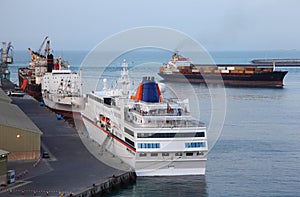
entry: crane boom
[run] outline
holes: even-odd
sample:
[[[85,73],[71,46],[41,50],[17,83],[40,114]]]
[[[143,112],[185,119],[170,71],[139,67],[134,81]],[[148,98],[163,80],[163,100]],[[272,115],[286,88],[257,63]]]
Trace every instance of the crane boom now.
[[[45,43],[48,38],[48,36],[46,36],[41,45],[38,51],[36,52],[39,54],[40,54],[43,47]]]
[[[44,52],[44,56],[46,56],[50,54],[50,40],[48,40],[45,47]]]

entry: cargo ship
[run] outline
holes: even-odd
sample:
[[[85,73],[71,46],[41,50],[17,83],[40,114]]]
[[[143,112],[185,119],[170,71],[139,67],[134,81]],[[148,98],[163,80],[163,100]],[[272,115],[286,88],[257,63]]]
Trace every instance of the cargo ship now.
[[[18,70],[18,75],[19,85],[23,91],[24,91],[38,100],[41,100],[42,96],[41,91],[41,80],[45,73],[47,72],[51,72],[54,67],[54,64],[57,64],[58,60],[58,58],[54,58],[53,54],[50,53],[50,41],[47,35],[36,53],[35,51],[32,51],[29,47],[28,50],[31,56],[31,60],[28,64],[28,67],[20,68]],[[42,49],[45,44],[46,43],[45,49],[44,50],[44,54],[41,54]],[[64,61],[62,66],[65,66]]]
[[[208,150],[206,128],[204,124],[191,116],[188,99],[168,98],[164,98],[162,89],[153,77],[143,77],[142,81],[138,86],[135,94],[131,94],[130,83],[127,70],[128,64],[124,61],[122,65],[123,69],[118,84],[119,88],[107,89],[105,79],[103,82],[103,91],[97,92],[92,92],[87,95],[87,101],[85,109],[82,113],[82,117],[88,133],[89,137],[99,144],[99,154],[106,150],[119,157],[125,163],[129,165],[136,172],[137,176],[165,176],[188,175],[204,175],[205,173]]]
[[[70,117],[72,118],[76,117],[80,117],[80,114],[83,109],[85,104],[83,95],[82,94],[82,85],[81,78],[80,74],[71,71],[69,67],[65,69],[61,67],[60,61],[58,64],[55,64],[54,69],[50,72],[45,73],[41,80],[42,96],[44,104],[49,108],[54,111],[66,117]]]
[[[175,53],[172,58],[168,63],[161,66],[158,75],[162,77],[165,81],[182,82],[198,83],[213,84],[223,84],[226,86],[249,87],[283,87],[283,80],[288,71],[278,71],[275,69],[275,65],[268,66],[256,64],[216,64],[218,65],[210,64],[194,64],[187,58],[181,57]]]

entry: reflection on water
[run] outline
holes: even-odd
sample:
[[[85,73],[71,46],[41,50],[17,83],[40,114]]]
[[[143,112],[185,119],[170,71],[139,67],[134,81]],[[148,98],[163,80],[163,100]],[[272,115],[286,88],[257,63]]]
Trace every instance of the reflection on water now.
[[[166,196],[171,196],[175,197],[180,196],[203,196],[203,197],[207,196],[207,186],[205,176],[176,176],[174,177],[138,177],[134,185],[128,185],[115,191],[107,196],[151,196],[155,197]]]

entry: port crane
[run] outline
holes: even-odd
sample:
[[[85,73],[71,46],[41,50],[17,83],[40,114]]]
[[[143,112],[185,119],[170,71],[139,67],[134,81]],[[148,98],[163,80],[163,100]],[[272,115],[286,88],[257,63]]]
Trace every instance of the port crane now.
[[[9,79],[10,75],[10,73],[8,69],[8,64],[12,64],[13,62],[12,51],[13,47],[11,43],[12,42],[9,42],[7,48],[6,46],[6,42],[2,42],[2,48],[0,50],[1,55],[0,66],[0,78],[5,78]]]
[[[6,42],[2,42],[2,48],[0,49],[1,57],[1,62],[4,64],[12,64],[13,62],[12,51],[13,47],[11,43],[12,42],[9,42],[7,48],[6,46]]]
[[[49,40],[48,40],[48,36],[46,36],[37,52],[39,54],[41,53],[42,49],[46,41],[49,42]],[[45,54],[46,54],[46,48],[45,48]],[[48,40],[48,41],[47,40]]]

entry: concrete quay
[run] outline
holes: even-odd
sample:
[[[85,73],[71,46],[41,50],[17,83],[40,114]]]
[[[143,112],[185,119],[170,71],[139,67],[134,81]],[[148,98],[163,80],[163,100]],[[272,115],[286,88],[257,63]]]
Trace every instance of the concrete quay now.
[[[109,192],[114,188],[120,185],[135,181],[136,176],[134,172],[120,170],[112,167],[100,161],[96,158],[100,148],[84,135],[76,130],[73,125],[64,120],[57,120],[55,113],[45,107],[41,107],[38,102],[26,94],[24,97],[12,97],[13,103],[17,105],[35,124],[43,133],[41,138],[42,150],[49,152],[50,158],[41,158],[36,161],[18,161],[8,162],[9,169],[16,169],[17,181],[0,190],[0,196],[70,196],[87,197]],[[114,159],[114,162],[123,165],[121,161],[106,152],[106,160]]]

